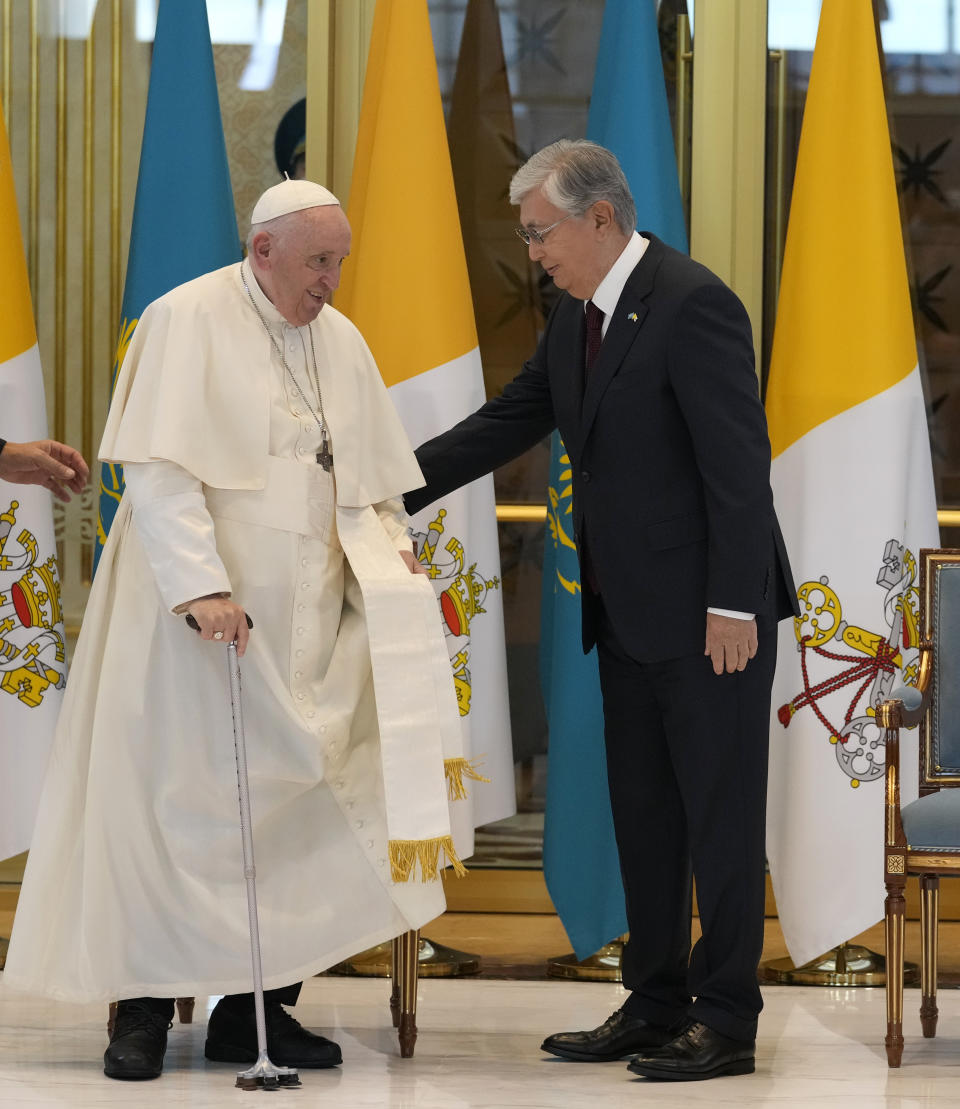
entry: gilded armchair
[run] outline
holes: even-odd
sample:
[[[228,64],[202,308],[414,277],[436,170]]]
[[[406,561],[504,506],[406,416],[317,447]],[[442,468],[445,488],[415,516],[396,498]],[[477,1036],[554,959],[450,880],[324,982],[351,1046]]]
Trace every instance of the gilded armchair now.
[[[900,697],[882,702],[877,711],[878,724],[885,731],[886,761],[884,874],[887,893],[885,903],[887,1033],[885,1042],[889,1067],[900,1067],[904,1044],[902,1024],[905,892],[908,875],[920,878],[921,964],[921,1026],[924,1037],[936,1035],[939,884],[941,876],[960,876],[960,789],[960,719],[960,550],[923,549],[920,558],[920,664],[916,688],[902,690]],[[919,725],[919,798],[901,807],[900,729]]]

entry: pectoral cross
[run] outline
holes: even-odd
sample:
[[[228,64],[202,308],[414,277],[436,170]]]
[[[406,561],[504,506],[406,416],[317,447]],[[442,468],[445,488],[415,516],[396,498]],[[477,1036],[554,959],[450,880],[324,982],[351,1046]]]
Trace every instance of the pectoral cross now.
[[[326,472],[330,472],[333,462],[333,457],[331,453],[326,435],[324,434],[322,438],[321,450],[316,453],[316,460]]]

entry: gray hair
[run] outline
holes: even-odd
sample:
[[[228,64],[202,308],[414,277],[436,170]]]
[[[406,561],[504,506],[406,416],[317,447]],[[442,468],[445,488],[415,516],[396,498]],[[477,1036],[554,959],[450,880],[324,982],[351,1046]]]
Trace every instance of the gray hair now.
[[[613,153],[592,141],[561,139],[537,152],[514,174],[509,186],[510,202],[516,206],[534,189],[541,188],[546,199],[557,208],[576,216],[582,215],[595,203],[604,199],[611,204],[618,227],[627,235],[636,228],[636,208],[624,173]]]
[[[266,221],[251,224],[246,240],[246,246],[248,254],[252,251],[252,243],[255,236],[261,232],[267,232],[278,245],[282,244],[289,235],[292,226],[293,218],[299,214],[293,211]]]
[[[274,216],[273,220],[265,220],[261,223],[251,223],[251,229],[247,233],[246,243],[247,247],[247,254],[253,250],[254,236],[264,231],[276,242],[282,242],[289,231],[290,216],[295,216],[297,212],[288,212],[284,215]]]

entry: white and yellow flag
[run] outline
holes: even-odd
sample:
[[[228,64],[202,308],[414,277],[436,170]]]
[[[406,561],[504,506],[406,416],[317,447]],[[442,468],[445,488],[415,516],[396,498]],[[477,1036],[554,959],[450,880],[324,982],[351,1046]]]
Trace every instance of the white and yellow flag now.
[[[334,304],[356,324],[370,346],[412,443],[417,445],[448,428],[482,404],[486,398],[426,0],[379,0],[375,13],[348,209],[354,240]],[[472,828],[512,815],[516,806],[507,690],[502,598],[493,481],[489,476],[441,500],[412,519],[421,557],[433,577],[464,728],[465,752],[490,782],[469,782],[469,800],[451,809],[458,849],[464,857],[472,851]]]
[[[66,669],[58,569],[56,564],[51,494],[41,487],[14,485],[0,481],[0,860],[18,853],[29,847],[40,788],[65,682]],[[44,389],[26,265],[24,257],[7,133],[0,113],[0,273],[4,274],[3,312],[0,316],[0,437],[18,441],[42,440],[47,434]]]
[[[807,96],[790,213],[766,405],[772,445],[775,500],[797,587],[801,619],[782,623],[772,708],[768,808],[768,854],[780,919],[791,958],[799,965],[854,936],[881,918],[884,892],[882,863],[884,746],[873,709],[894,687],[917,677],[918,549],[939,544],[929,442],[871,0],[824,0]],[[900,762],[916,783],[916,761],[908,740]]]

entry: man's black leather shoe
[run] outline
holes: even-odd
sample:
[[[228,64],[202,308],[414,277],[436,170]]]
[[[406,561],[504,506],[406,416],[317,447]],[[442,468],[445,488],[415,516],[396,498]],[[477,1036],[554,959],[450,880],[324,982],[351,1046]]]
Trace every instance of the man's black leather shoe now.
[[[753,1073],[755,1068],[755,1040],[742,1041],[727,1037],[699,1022],[691,1022],[681,1033],[663,1047],[639,1053],[627,1066],[631,1072],[645,1077],[664,1080],[699,1080],[731,1075],[743,1075]]]
[[[276,1001],[266,1001],[265,1014],[268,1056],[273,1064],[301,1069],[315,1069],[336,1066],[342,1062],[341,1050],[337,1044],[306,1029]],[[209,1017],[204,1056],[211,1061],[237,1063],[254,1063],[258,1058],[255,1016],[252,1004],[239,1010],[218,1003]]]
[[[110,1043],[104,1055],[104,1074],[111,1078],[125,1080],[155,1079],[161,1075],[170,1021],[141,1000],[127,1000],[118,1002]]]
[[[557,1033],[546,1038],[541,1046],[542,1050],[565,1059],[581,1062],[608,1062],[618,1060],[646,1049],[659,1047],[672,1040],[677,1032],[638,1018],[629,1017],[621,1010],[616,1010],[605,1022],[595,1029],[587,1031]]]

